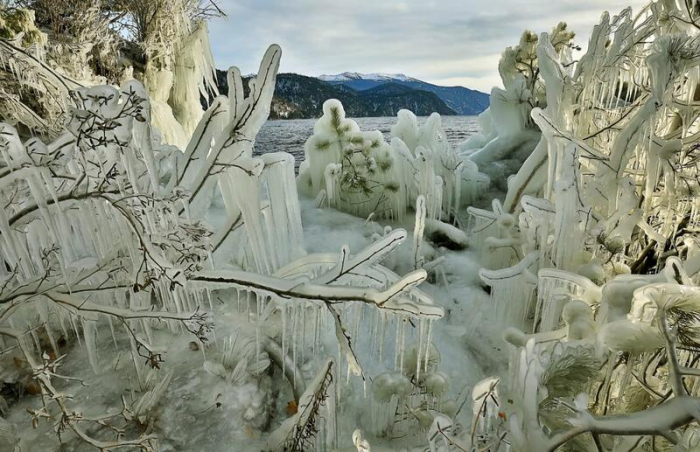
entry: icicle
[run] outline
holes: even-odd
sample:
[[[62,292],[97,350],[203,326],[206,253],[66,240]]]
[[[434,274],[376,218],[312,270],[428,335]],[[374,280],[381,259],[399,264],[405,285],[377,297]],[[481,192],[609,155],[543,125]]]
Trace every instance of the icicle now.
[[[379,312],[381,324],[381,332],[379,342],[379,361],[381,362],[383,358],[383,353],[386,334],[387,325],[387,320],[386,316],[383,312]]]
[[[96,335],[96,328],[95,323],[96,322],[82,319],[82,324],[85,343],[89,361],[92,368],[95,373],[99,373],[97,358]]]
[[[379,310],[375,310],[374,313],[373,318],[371,322],[370,339],[370,357],[374,356],[378,330],[379,314],[380,316]]]
[[[313,338],[313,343],[312,354],[316,355],[319,342],[319,338],[320,324],[319,326],[321,312],[320,309],[315,309],[314,312]]]
[[[430,353],[432,346],[432,325],[433,321],[432,320],[428,320],[428,328],[426,344],[425,358],[424,363],[425,361],[424,372],[427,373],[428,371],[428,366],[430,358]]]
[[[69,318],[75,335],[78,340],[79,346],[83,347],[82,346],[81,335],[79,332],[76,321],[75,316],[71,315],[70,316]]]
[[[301,361],[302,363],[306,362],[306,358],[305,351],[307,347],[307,332],[306,327],[307,309],[302,306],[301,309],[301,333],[302,331],[301,338]]]
[[[112,340],[113,338],[113,343],[116,349],[118,346],[114,329],[113,321],[111,316],[106,316],[107,318],[110,329]]]
[[[399,366],[400,344],[400,335],[401,331],[400,324],[401,320],[400,317],[396,317],[396,325],[395,348],[394,367],[396,371],[401,368]]]
[[[407,319],[400,319],[401,338],[399,346],[399,368],[403,373],[404,367],[404,355],[406,339],[405,340],[406,332],[406,327]]]
[[[292,338],[291,336],[292,344],[293,372],[294,378],[293,387],[296,387],[297,371],[297,343],[298,341],[296,337],[298,332],[297,315],[298,307],[293,307],[292,310]]]
[[[423,339],[425,326],[425,322],[424,318],[419,320],[418,339],[419,339],[418,344],[416,362],[416,380],[420,382],[421,360],[421,356],[423,348]]]
[[[362,324],[364,316],[364,304],[360,304],[354,309],[356,310],[355,315],[355,323],[354,334],[353,339],[354,337],[356,342],[360,337],[360,327]]]
[[[286,355],[287,357],[286,349],[287,351],[286,344],[286,327],[287,319],[286,321],[287,313],[286,315],[287,308],[284,303],[280,308],[282,320],[282,347],[281,345],[282,350],[283,364],[282,371],[283,375],[286,371]]]
[[[421,254],[421,248],[425,226],[426,214],[426,204],[425,199],[422,195],[417,198],[416,205],[416,216],[413,241],[413,248],[414,268],[418,269],[422,267],[423,262],[423,258]]]
[[[255,295],[257,298],[257,294],[254,294],[248,293],[246,297],[246,309],[247,319],[250,324],[251,320],[251,312],[250,301],[252,296]]]

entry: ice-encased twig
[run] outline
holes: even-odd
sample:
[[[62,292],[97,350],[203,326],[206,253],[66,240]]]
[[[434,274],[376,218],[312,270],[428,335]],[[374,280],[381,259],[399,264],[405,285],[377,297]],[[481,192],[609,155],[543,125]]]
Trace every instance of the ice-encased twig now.
[[[299,400],[297,413],[283,422],[281,426],[270,434],[266,442],[265,452],[301,452],[311,446],[310,442],[318,432],[318,422],[321,407],[324,403],[333,380],[333,370],[334,362],[329,359],[322,365],[315,377]]]

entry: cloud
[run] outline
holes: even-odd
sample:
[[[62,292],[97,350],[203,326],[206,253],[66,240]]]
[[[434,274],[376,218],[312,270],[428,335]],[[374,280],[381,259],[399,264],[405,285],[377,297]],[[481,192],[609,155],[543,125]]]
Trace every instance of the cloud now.
[[[221,0],[217,3],[229,16],[228,20],[217,19],[210,24],[212,48],[219,67],[239,66],[244,73],[254,72],[267,46],[274,42],[283,46],[282,71],[313,75],[346,71],[369,72],[400,72],[437,84],[460,84],[488,92],[492,86],[500,84],[497,68],[499,56],[505,47],[516,45],[523,30],[527,29],[537,32],[548,31],[561,20],[578,33],[576,43],[585,47],[591,29],[606,8],[614,15],[630,3],[637,11],[647,0],[488,0],[348,0],[343,2],[323,0]]]

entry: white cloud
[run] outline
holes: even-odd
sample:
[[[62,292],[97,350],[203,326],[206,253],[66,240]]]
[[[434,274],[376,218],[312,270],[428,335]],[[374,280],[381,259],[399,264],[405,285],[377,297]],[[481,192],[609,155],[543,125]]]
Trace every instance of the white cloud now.
[[[215,58],[220,68],[236,65],[245,73],[254,72],[266,47],[274,41],[283,47],[282,71],[313,75],[347,71],[370,72],[399,72],[439,84],[459,84],[488,92],[491,86],[499,84],[497,65],[500,54],[506,46],[516,45],[523,30],[547,31],[563,19],[578,33],[577,44],[585,47],[592,27],[606,8],[614,14],[629,4],[638,10],[647,0],[430,0],[348,0],[341,2],[326,0],[221,0],[217,3],[229,14],[229,20],[215,20],[210,24],[211,40]]]

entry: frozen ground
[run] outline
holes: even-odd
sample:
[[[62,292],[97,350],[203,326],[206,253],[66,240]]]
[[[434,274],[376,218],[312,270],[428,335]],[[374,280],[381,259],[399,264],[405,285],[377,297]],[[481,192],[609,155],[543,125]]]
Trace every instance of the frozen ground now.
[[[206,360],[216,361],[221,353],[216,346],[193,351],[189,334],[172,334],[165,326],[156,332],[154,342],[165,350],[163,371],[173,371],[173,377],[154,424],[143,428],[157,434],[163,451],[260,451],[267,434],[289,416],[289,404],[294,398],[290,384],[273,365],[272,375],[263,377],[258,384],[235,385],[206,371],[202,366]],[[499,350],[486,327],[488,296],[480,287],[478,276],[478,253],[471,250],[454,251],[443,249],[445,278],[439,277],[435,283],[424,283],[421,288],[433,296],[436,303],[445,308],[446,317],[433,325],[432,339],[441,356],[439,370],[449,376],[450,386],[444,399],[461,403],[469,396],[474,383],[494,372]],[[338,441],[341,450],[351,446],[351,432],[357,428],[365,429],[373,446],[405,451],[408,438],[389,440],[372,438],[371,395],[371,379],[393,368],[395,341],[389,326],[381,358],[369,339],[374,315],[366,308],[362,325],[351,323],[351,333],[355,333],[355,347],[369,381],[366,388],[358,378],[339,378]],[[85,346],[77,343],[67,344],[65,351],[69,351],[64,367],[73,370],[74,376],[90,382],[90,389],[76,383],[64,385],[60,388],[74,397],[75,406],[87,416],[105,412],[107,407],[120,407],[119,397],[134,383],[114,376],[130,375],[133,369],[128,351],[127,338],[122,334],[116,335],[120,347],[115,347],[107,325],[103,325],[98,335],[99,375],[93,376],[86,353],[70,353],[70,348]],[[307,252],[337,252],[344,243],[357,251],[372,242],[372,234],[381,232],[384,226],[333,210],[316,208],[312,200],[301,198]],[[310,322],[296,327],[297,349],[289,345],[290,320],[287,318],[287,337],[283,339],[280,330],[285,321],[278,315],[266,328],[266,333],[280,342],[286,341],[289,355],[293,354],[307,383],[327,356],[338,356],[332,328],[321,326],[321,337],[314,354]],[[39,398],[26,396],[13,406],[8,420],[24,427],[21,436],[30,451],[92,450],[68,433],[64,435],[65,447],[57,449],[55,434],[49,423],[41,422],[36,430],[31,428],[27,408],[37,408]],[[234,292],[219,292],[213,298],[216,326],[214,334],[218,344],[239,328],[254,330],[248,320],[255,321],[254,300],[239,300]],[[385,263],[400,274],[410,270],[413,224],[391,224],[409,230],[409,238]],[[468,429],[472,405],[468,400],[457,419]]]

